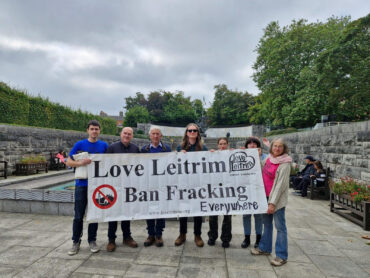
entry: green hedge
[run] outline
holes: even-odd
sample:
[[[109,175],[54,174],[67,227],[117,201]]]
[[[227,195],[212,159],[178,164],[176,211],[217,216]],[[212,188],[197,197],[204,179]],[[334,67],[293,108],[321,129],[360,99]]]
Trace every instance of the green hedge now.
[[[0,123],[18,124],[32,126],[52,128],[66,130],[70,130],[85,131],[88,121],[95,119],[99,121],[102,127],[102,133],[116,135],[116,121],[112,119],[100,117],[80,110],[75,111],[70,108],[50,101],[39,96],[38,97],[30,96],[27,93],[11,88],[4,83],[0,82]]]

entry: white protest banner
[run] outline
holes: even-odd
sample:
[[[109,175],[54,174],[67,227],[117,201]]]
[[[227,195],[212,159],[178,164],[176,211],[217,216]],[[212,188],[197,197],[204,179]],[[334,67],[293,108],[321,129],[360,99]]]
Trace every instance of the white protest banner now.
[[[239,150],[228,151],[200,152],[176,153],[178,152],[151,154],[95,154],[90,156],[92,162],[88,168],[88,207],[87,220],[91,222],[100,222],[124,220],[197,216],[232,214],[244,214],[265,213],[267,209],[267,202],[261,172],[260,160],[257,149]]]

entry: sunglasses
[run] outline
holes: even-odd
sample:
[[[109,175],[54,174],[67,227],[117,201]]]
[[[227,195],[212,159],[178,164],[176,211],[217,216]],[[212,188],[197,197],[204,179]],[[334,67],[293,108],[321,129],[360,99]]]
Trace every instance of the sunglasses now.
[[[198,132],[198,130],[196,129],[188,129],[187,132],[194,133]]]

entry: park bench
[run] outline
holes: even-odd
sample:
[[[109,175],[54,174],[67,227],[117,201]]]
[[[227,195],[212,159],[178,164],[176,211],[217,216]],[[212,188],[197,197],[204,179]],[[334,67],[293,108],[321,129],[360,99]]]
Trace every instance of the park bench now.
[[[0,164],[4,164],[3,165],[2,169],[0,169],[0,177],[5,177],[3,178],[7,179],[7,172],[8,162],[6,161],[0,161]]]
[[[46,174],[48,171],[48,162],[37,162],[35,163],[16,163],[16,175],[26,175],[38,173],[43,170]]]
[[[310,184],[308,188],[308,192],[307,193],[310,198],[310,199],[319,198],[327,200],[331,199],[330,198],[329,177],[330,179],[330,169],[329,167],[325,170],[326,174],[325,181],[324,180],[324,185],[320,186],[315,186],[315,182],[314,184],[315,177],[311,178]]]

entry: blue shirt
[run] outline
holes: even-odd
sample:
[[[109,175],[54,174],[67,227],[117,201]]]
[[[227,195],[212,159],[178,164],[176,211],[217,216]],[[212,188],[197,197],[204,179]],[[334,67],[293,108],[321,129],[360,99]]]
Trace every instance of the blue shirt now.
[[[171,152],[171,147],[169,145],[165,144],[163,145],[161,141],[157,147],[154,147],[151,143],[148,145],[143,146],[141,150],[142,153],[154,153],[167,152]]]
[[[267,154],[261,153],[261,159],[260,157],[261,162],[265,160],[268,156]]]
[[[83,152],[87,152],[90,154],[101,153],[105,153],[108,147],[108,145],[106,142],[98,140],[97,142],[92,143],[87,139],[83,139],[85,140],[78,141],[74,146],[70,152],[69,155],[73,160],[73,155]],[[88,184],[88,180],[86,179],[76,179],[76,186],[87,186]]]

